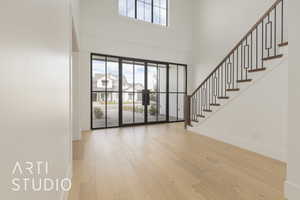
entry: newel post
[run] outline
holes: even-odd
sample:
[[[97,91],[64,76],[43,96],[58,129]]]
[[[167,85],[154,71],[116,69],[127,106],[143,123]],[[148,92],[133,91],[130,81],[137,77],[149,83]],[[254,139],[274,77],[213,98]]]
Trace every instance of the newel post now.
[[[185,95],[184,104],[184,118],[185,120],[184,125],[186,130],[187,126],[190,126],[191,125],[191,121],[190,116],[191,96],[187,95]]]

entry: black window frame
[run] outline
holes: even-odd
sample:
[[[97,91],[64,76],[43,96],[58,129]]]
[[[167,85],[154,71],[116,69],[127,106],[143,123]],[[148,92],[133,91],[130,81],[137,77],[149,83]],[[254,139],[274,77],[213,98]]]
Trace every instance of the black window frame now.
[[[170,88],[168,92],[169,97],[169,101],[171,95],[176,95],[176,103],[175,101],[176,109],[176,120],[169,119],[169,122],[176,122],[185,121],[183,120],[185,119],[180,119],[179,114],[179,107],[180,109],[179,102],[179,97],[183,95],[183,98],[186,94],[187,96],[187,65],[181,64],[176,64],[172,63],[170,67],[169,65],[169,70],[172,68],[176,68],[176,91],[170,91]],[[184,69],[184,82],[180,82],[183,83],[184,83],[183,90],[181,91],[179,91],[179,81],[181,77],[179,77],[179,69],[182,68]],[[183,102],[183,110],[184,108],[184,100]],[[170,112],[168,116],[170,119]],[[168,78],[168,81],[170,81],[170,78]],[[168,102],[170,108],[170,102]],[[171,85],[170,82],[167,84]],[[170,71],[168,75],[170,76]],[[182,114],[184,115],[184,113]],[[182,117],[184,118],[184,116]]]
[[[146,18],[144,15],[144,19],[139,19],[138,16],[138,2],[142,2],[144,5],[144,13],[145,11],[145,4],[149,4],[148,5],[150,4],[146,2],[148,0],[134,0],[134,16],[130,16],[128,13],[128,9],[127,7],[128,3],[127,2],[129,0],[126,0],[126,12],[125,14],[127,15],[123,15],[118,9],[119,15],[125,16],[131,18],[133,18],[137,20],[147,22],[153,24],[159,25],[167,27],[169,26],[169,0],[166,0],[166,6],[165,8],[163,7],[154,5],[154,0],[151,0],[151,22],[146,20]],[[160,11],[160,13],[162,9],[164,9],[166,10],[166,17],[165,15],[166,20],[165,24],[161,23],[161,19],[159,23],[154,23],[154,7],[158,8]],[[120,0],[118,0],[118,4],[120,4]],[[159,19],[160,19],[161,16],[159,14]]]

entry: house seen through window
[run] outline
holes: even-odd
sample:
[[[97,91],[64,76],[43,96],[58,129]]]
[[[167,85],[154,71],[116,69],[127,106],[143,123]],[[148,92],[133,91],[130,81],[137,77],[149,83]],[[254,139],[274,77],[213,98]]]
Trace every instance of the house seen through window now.
[[[102,85],[105,86],[106,86],[108,81],[106,80],[102,80]]]
[[[165,26],[167,26],[168,22],[168,0],[119,0],[119,14],[125,16],[148,22]]]

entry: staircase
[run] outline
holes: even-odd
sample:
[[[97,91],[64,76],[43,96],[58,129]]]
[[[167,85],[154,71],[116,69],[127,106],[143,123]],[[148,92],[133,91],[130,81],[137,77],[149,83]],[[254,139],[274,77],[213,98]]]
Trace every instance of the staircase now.
[[[207,77],[192,94],[185,97],[185,127],[192,126],[192,122],[198,123],[214,113],[218,109],[226,104],[232,97],[237,95],[246,84],[249,84],[254,81],[252,74],[256,74],[266,72],[268,68],[267,64],[275,60],[279,60],[284,57],[283,50],[288,44],[285,24],[286,10],[285,0],[277,0],[271,7],[257,22],[246,34],[211,73]]]

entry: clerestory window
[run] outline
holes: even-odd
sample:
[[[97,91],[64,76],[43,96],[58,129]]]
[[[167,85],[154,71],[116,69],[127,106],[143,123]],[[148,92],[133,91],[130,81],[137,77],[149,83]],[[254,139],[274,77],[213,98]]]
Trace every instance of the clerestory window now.
[[[168,0],[119,0],[119,14],[125,16],[152,23],[161,25],[166,26],[168,25]]]

